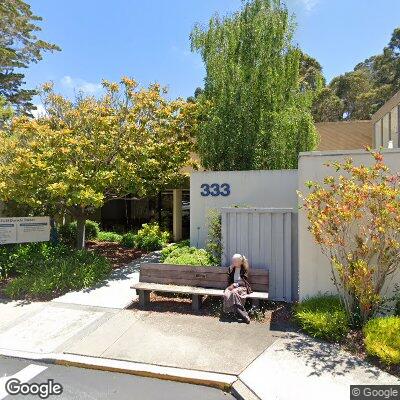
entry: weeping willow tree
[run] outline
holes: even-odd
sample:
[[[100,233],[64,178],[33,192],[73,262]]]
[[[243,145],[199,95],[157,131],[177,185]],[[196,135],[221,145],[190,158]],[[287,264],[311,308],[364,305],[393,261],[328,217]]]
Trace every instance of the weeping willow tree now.
[[[318,141],[310,110],[309,96],[301,90],[299,76],[301,51],[292,44],[294,23],[286,8],[277,0],[255,0],[244,2],[241,11],[229,16],[222,18],[217,15],[212,18],[207,27],[196,26],[191,34],[192,50],[200,53],[205,64],[206,73],[204,90],[197,100],[203,107],[203,119],[198,132],[198,150],[204,167],[213,170],[236,170],[296,168],[300,151],[312,150]]]

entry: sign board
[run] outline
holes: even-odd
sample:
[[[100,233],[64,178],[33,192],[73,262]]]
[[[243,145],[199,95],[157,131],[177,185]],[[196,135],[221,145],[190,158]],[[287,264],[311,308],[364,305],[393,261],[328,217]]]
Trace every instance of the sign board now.
[[[50,217],[11,217],[9,218],[0,218],[0,244],[24,243],[35,242],[42,242],[49,241],[50,237]]]

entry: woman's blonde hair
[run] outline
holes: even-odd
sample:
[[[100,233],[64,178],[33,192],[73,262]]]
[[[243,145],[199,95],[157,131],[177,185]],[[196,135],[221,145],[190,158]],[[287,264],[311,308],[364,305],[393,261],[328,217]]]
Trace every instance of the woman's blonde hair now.
[[[241,266],[246,270],[244,271],[248,272],[250,267],[247,258],[243,255],[239,254],[235,254],[232,258],[232,259],[237,258],[241,260]]]
[[[244,256],[242,256],[242,265],[246,272],[248,272],[250,267],[249,264],[249,263],[246,257]]]

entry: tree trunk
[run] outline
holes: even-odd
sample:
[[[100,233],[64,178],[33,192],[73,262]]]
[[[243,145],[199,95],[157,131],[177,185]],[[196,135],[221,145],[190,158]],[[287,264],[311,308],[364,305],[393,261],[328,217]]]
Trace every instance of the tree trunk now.
[[[59,243],[59,239],[56,222],[54,216],[50,217],[50,243],[54,245],[60,244]]]
[[[76,245],[77,249],[84,249],[85,247],[85,228],[86,218],[85,216],[81,216],[77,218],[77,230]]]
[[[157,206],[158,220],[159,226],[162,226],[162,192],[158,192],[157,197]]]

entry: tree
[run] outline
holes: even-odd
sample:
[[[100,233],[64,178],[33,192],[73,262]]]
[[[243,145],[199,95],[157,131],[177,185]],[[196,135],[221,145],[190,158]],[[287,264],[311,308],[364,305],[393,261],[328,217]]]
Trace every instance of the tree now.
[[[303,122],[311,120],[308,101],[303,98],[300,90],[299,75],[301,52],[292,43],[294,24],[285,7],[277,0],[254,0],[245,2],[241,11],[224,18],[216,16],[211,19],[207,28],[196,26],[191,35],[192,50],[200,52],[206,67],[206,74],[204,92],[198,98],[198,103],[202,111],[197,137],[198,149],[202,164],[206,169],[223,170],[241,170],[267,168],[295,168],[297,164],[298,152],[311,150],[315,147],[317,136],[314,125]],[[305,130],[300,136],[296,130],[300,122]],[[280,150],[279,158],[275,157],[275,150],[278,146]]]
[[[0,96],[0,129],[4,129],[8,124],[10,121],[13,115],[13,111],[11,106],[10,105],[4,97]]]
[[[60,50],[58,46],[38,39],[35,33],[42,29],[36,24],[43,19],[33,14],[29,5],[21,0],[2,0],[0,3],[0,95],[5,97],[16,109],[17,111],[22,113],[31,111],[34,107],[31,101],[36,91],[21,88],[24,83],[24,74],[16,71],[20,68],[27,68],[29,64],[39,62],[42,58],[42,53],[46,51],[51,51]]]
[[[367,109],[364,113],[361,112],[359,98],[360,94],[370,92],[373,88],[373,84],[370,73],[367,69],[359,69],[332,79],[330,86],[336,95],[342,100],[344,108],[344,119],[369,119],[370,116]]]
[[[301,55],[300,60],[300,69],[299,74],[300,88],[302,92],[310,91],[313,92],[319,92],[326,84],[326,82],[322,72],[322,67],[320,63],[315,59],[311,57],[303,52],[300,52]]]
[[[157,83],[145,89],[138,89],[135,81],[125,77],[120,84],[104,82],[106,94],[99,99],[80,97],[74,103],[54,93],[51,85],[44,86],[44,104],[48,114],[36,121],[25,117],[15,119],[11,134],[3,133],[0,137],[0,201],[13,200],[22,205],[28,205],[36,210],[53,214],[67,212],[77,220],[78,230],[77,242],[79,249],[85,246],[85,221],[93,210],[100,207],[107,201],[132,194],[140,196],[160,191],[182,179],[181,168],[190,161],[190,153],[193,147],[192,132],[196,123],[195,112],[197,105],[180,100],[167,101],[163,96],[163,91]]]
[[[393,33],[388,45],[384,48],[382,53],[371,57],[360,63],[355,66],[354,70],[334,78],[326,88],[325,92],[321,92],[314,100],[313,107],[313,116],[316,121],[336,121],[339,114],[339,120],[347,120],[370,119],[374,113],[396,93],[400,87],[400,28],[396,28]]]
[[[344,112],[344,106],[343,102],[334,92],[330,87],[325,87],[316,95],[313,101],[312,110],[313,117],[315,122],[327,122],[338,121],[342,120]]]
[[[372,152],[374,163],[370,167],[363,165],[356,166],[351,159],[342,162],[334,162],[329,164],[336,172],[336,176],[327,176],[322,184],[311,182],[307,183],[312,192],[306,196],[300,195],[304,202],[304,208],[309,221],[309,230],[331,263],[333,281],[336,286],[352,325],[364,324],[367,320],[376,314],[384,301],[383,291],[386,281],[399,269],[400,255],[400,204],[398,200],[400,195],[400,176],[392,174],[384,163],[382,153]]]

